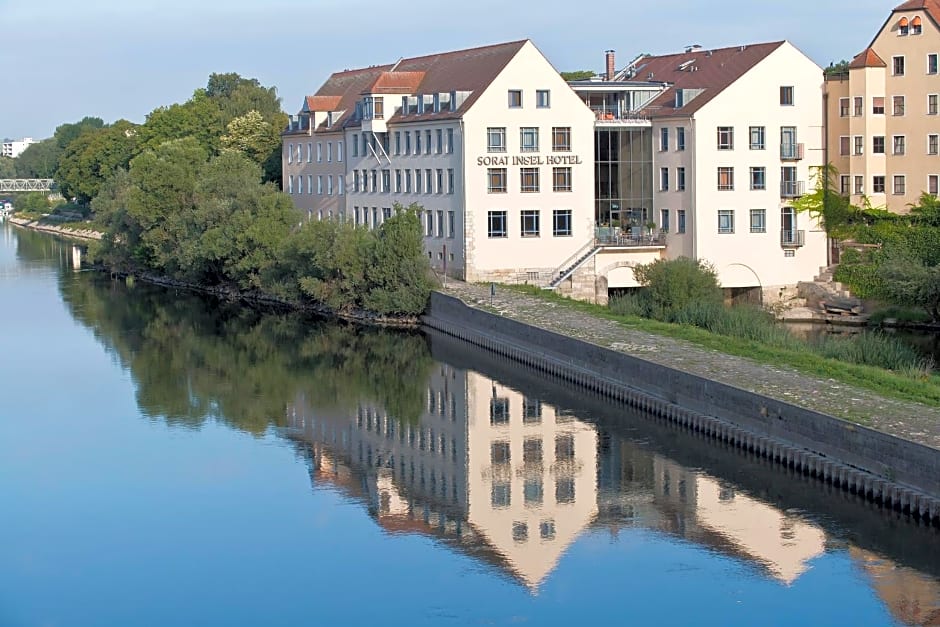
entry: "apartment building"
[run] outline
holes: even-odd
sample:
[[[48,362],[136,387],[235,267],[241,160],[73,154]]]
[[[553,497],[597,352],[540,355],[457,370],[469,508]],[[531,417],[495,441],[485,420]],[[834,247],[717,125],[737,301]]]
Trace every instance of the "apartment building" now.
[[[15,140],[5,139],[0,146],[0,156],[15,158],[19,156],[26,148],[37,141],[30,137],[26,137],[19,140]]]
[[[845,71],[828,73],[825,82],[827,130],[826,139],[827,160],[838,170],[838,190],[857,205],[870,204],[898,213],[906,213],[924,191],[936,195],[940,186],[940,62],[940,3],[930,0],[911,0],[896,7],[865,50],[855,56]]]
[[[304,105],[283,136],[284,187],[299,210],[312,219],[344,219],[373,229],[391,216],[395,205],[420,204],[425,248],[435,270],[470,281],[536,282],[549,275],[593,233],[593,115],[530,41],[523,41],[406,59],[391,64],[334,73]]]
[[[570,84],[595,113],[597,160],[596,220],[600,228],[594,249],[559,287],[603,303],[609,289],[637,286],[632,268],[653,259],[685,256],[708,261],[716,267],[721,285],[732,295],[769,303],[801,280],[810,280],[826,262],[826,236],[817,221],[793,211],[792,202],[806,192],[812,168],[823,163],[821,68],[787,41],[706,50],[692,46],[680,53],[657,56],[640,55],[618,72],[608,50],[605,75]]]

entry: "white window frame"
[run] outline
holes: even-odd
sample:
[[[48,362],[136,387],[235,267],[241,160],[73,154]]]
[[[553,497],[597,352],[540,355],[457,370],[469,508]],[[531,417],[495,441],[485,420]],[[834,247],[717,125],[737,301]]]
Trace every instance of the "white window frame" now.
[[[734,209],[718,209],[718,234],[734,234]]]
[[[488,219],[487,224],[488,230],[487,234],[488,238],[508,238],[508,212],[505,210],[489,210],[487,216]],[[493,228],[495,226],[502,228]]]

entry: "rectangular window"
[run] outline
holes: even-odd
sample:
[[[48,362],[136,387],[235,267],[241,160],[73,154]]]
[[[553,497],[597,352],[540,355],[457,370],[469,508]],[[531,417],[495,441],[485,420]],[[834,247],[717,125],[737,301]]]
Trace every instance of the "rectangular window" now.
[[[337,162],[343,162],[344,158],[344,141],[337,141]]]
[[[873,154],[885,154],[885,136],[873,136],[873,140],[872,149]]]
[[[433,211],[425,211],[426,221],[426,229],[425,231],[426,237],[432,237],[434,232],[433,215]]]
[[[327,176],[327,195],[332,197],[333,193],[333,177],[334,176],[331,175]]]
[[[766,209],[750,209],[750,233],[766,233]]]
[[[536,108],[550,108],[550,90],[536,90]]]
[[[520,191],[524,193],[539,192],[539,168],[521,168],[520,172],[521,178]]]
[[[850,136],[840,136],[839,141],[840,151],[839,155],[846,156],[850,154]]]
[[[872,113],[876,115],[883,115],[885,112],[885,97],[873,97],[872,102]]]
[[[444,172],[441,168],[436,170],[437,185],[436,189],[438,194],[443,194],[445,190],[444,187]]]
[[[404,189],[405,193],[412,193],[412,175],[410,169],[403,169],[404,185]]]
[[[938,74],[938,54],[932,53],[927,55],[927,74],[934,75]]]
[[[664,233],[668,233],[670,226],[670,213],[669,209],[661,209],[660,214],[660,228]]]
[[[425,131],[425,154],[431,154],[432,150],[432,133],[430,129]]]
[[[425,191],[429,194],[433,193],[433,177],[431,169],[425,169]]]
[[[521,237],[539,237],[539,216],[540,212],[537,210],[523,210],[521,213]]]
[[[447,170],[447,194],[455,194],[455,172],[452,168]]]
[[[676,167],[676,191],[685,191],[686,187],[685,167]]]
[[[877,175],[872,177],[872,193],[879,194],[885,193],[885,176],[882,175],[878,176]]]
[[[401,132],[397,130],[394,134],[394,155],[401,155]]]
[[[730,234],[734,233],[734,210],[718,210],[718,233],[723,234]]]
[[[669,147],[669,131],[668,127],[664,127],[660,129],[660,151],[668,151]]]
[[[522,108],[522,90],[508,90],[508,104],[509,108]]]
[[[360,182],[359,173],[358,169],[353,171],[354,185],[353,189],[354,193],[360,192]]]
[[[420,155],[422,151],[422,136],[420,131],[415,131],[414,136],[415,134],[414,155]]]
[[[553,167],[553,192],[572,192],[572,171],[571,167]]]
[[[297,178],[297,193],[299,194],[303,194],[303,182],[304,180],[303,175],[298,175]]]
[[[377,170],[372,169],[371,172],[371,186],[370,191],[374,193],[378,191],[378,175]]]
[[[905,112],[905,99],[904,95],[898,96],[897,95],[892,97],[893,109],[893,115],[898,116],[903,116]]]
[[[863,155],[864,136],[854,136],[853,141],[854,144],[853,149],[853,155]]]
[[[307,175],[307,184],[308,194],[313,194],[313,175]]]
[[[677,210],[677,233],[681,234],[686,232],[686,210]]]
[[[927,115],[938,115],[938,94],[928,94],[928,100]]]
[[[905,58],[903,55],[900,55],[892,57],[892,71],[894,76],[903,76],[905,73]]]
[[[488,211],[488,238],[504,238],[508,236],[507,227],[507,211]]]
[[[446,154],[454,154],[454,128],[446,128]]]
[[[859,117],[863,115],[864,101],[863,97],[854,97],[853,100],[854,116]]]
[[[443,129],[435,129],[436,145],[436,154],[443,154]]]
[[[854,194],[864,194],[863,180],[863,176],[859,175],[854,175]]]
[[[558,237],[566,237],[572,235],[572,211],[569,209],[557,209],[553,211],[553,236]]]
[[[927,151],[927,155],[938,155],[938,148],[940,148],[940,135],[936,134],[928,134]]]
[[[848,117],[850,113],[850,100],[847,96],[839,99],[839,113],[840,117]]]
[[[676,127],[676,150],[681,151],[685,150],[685,127]]]
[[[733,127],[717,127],[717,150],[733,150]]]
[[[443,238],[445,229],[444,214],[444,210],[437,210],[437,237]]]
[[[669,187],[669,167],[660,167],[660,183],[659,187],[660,191],[668,191]]]
[[[906,177],[903,175],[894,175],[893,180],[893,193],[896,195],[904,195],[906,192]]]
[[[292,164],[293,162],[293,143],[289,144],[288,143],[287,160],[288,164]]]
[[[327,162],[330,163],[332,162],[333,154],[333,143],[331,142],[327,142],[327,154],[326,152],[327,158]]]
[[[422,193],[422,181],[423,181],[420,169],[415,169],[414,174],[414,190],[416,194]]]
[[[452,239],[455,238],[455,230],[456,226],[455,211],[451,210],[448,213],[448,238]]]
[[[319,163],[323,162],[322,161],[322,142],[317,142],[316,147],[316,161]]]
[[[928,193],[936,197],[938,194],[938,184],[940,184],[940,176],[936,175],[928,175]]]
[[[780,86],[780,105],[785,106],[792,106],[794,103],[794,86]]]
[[[323,192],[323,176],[318,174],[317,179],[317,194],[322,196]]]
[[[521,152],[538,152],[539,148],[539,129],[536,127],[522,127],[520,130],[520,142]]]
[[[905,155],[905,136],[901,135],[893,136],[893,155]]]
[[[307,146],[307,162],[311,164],[313,157],[312,143],[308,143]]]
[[[356,158],[359,154],[358,134],[353,134],[351,137],[352,152],[352,156]],[[362,155],[365,156],[365,154]]]
[[[765,149],[765,127],[761,126],[752,126],[749,130],[749,148],[752,150],[761,150]]]
[[[507,193],[507,168],[488,168],[488,193]]]
[[[750,167],[750,190],[762,190],[766,189],[766,167]]]
[[[718,179],[718,190],[726,191],[734,189],[734,171],[733,167],[717,167]]]
[[[506,127],[489,127],[487,130],[487,152],[506,152]]]
[[[342,196],[345,192],[345,179],[344,175],[337,175],[337,183],[338,187],[337,191],[338,195]]]
[[[850,175],[840,175],[840,191],[841,195],[846,196],[850,194]]]
[[[552,150],[556,152],[567,152],[571,151],[571,127],[553,127],[552,132]]]
[[[395,193],[401,193],[403,188],[402,178],[402,174],[400,169],[395,169]]]
[[[382,183],[381,190],[383,193],[387,193],[391,192],[391,172],[387,169],[382,169]]]
[[[405,131],[404,134],[405,139],[404,152],[405,155],[411,155],[411,131]]]

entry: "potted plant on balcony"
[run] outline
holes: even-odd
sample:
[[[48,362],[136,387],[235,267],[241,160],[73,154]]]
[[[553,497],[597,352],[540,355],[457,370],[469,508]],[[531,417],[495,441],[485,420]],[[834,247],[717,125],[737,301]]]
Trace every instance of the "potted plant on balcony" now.
[[[647,221],[644,225],[647,231],[647,236],[651,243],[654,239],[654,231],[656,227],[656,223],[652,221]]]

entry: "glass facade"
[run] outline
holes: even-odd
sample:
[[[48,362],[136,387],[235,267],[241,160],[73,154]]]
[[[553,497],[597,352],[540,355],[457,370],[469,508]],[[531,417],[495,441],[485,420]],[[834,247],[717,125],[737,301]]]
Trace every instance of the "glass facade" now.
[[[641,226],[650,219],[653,200],[653,144],[650,127],[600,127],[595,129],[596,193],[596,223],[600,226],[619,226],[624,228],[634,225]]]

